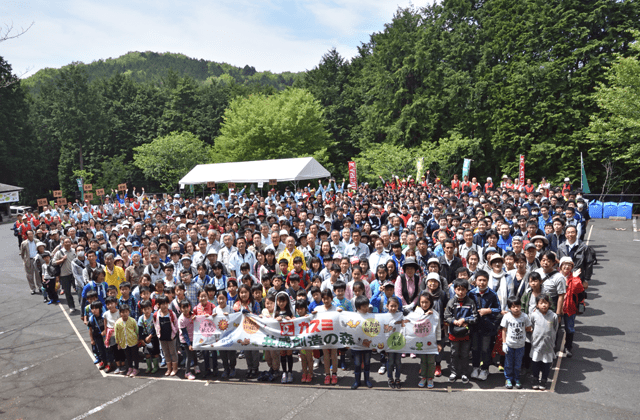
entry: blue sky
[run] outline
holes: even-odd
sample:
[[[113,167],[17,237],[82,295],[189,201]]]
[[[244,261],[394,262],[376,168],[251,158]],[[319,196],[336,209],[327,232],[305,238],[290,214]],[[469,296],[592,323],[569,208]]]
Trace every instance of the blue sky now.
[[[11,24],[17,29],[35,24],[24,36],[0,44],[0,53],[13,67],[14,73],[30,75],[42,68],[51,67],[57,68],[75,61],[89,63],[95,60],[119,56],[131,51],[149,51],[182,53],[191,57],[229,63],[237,66],[252,65],[259,71],[301,71],[315,67],[324,53],[334,46],[345,57],[354,57],[361,42],[367,42],[371,33],[383,30],[385,23],[390,22],[397,7],[422,6],[430,0],[412,2],[407,0],[347,0],[339,1],[317,0],[251,0],[179,1],[158,0],[154,1],[132,0],[127,1],[61,0],[1,0],[0,5],[0,21],[3,31]]]

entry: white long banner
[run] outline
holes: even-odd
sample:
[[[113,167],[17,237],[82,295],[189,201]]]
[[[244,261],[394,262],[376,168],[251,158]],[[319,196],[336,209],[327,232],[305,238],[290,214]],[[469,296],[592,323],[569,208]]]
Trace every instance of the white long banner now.
[[[198,316],[194,323],[193,348],[199,350],[253,350],[318,349],[350,347],[355,350],[369,350],[376,349],[380,351],[425,354],[437,354],[436,329],[439,323],[437,314],[419,316],[413,313],[406,316],[386,314],[371,314],[363,315],[352,312],[325,312],[280,322],[272,318],[259,317],[255,315],[236,313],[225,316]]]

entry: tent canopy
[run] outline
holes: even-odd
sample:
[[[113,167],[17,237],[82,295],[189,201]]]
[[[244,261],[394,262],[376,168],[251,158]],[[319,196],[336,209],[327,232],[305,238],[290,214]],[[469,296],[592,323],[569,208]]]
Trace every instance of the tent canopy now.
[[[280,182],[324,178],[329,177],[330,173],[312,157],[277,159],[256,161],[234,162],[211,164],[203,164],[195,166],[188,174],[179,181],[181,186],[186,185],[204,184],[208,182],[225,183],[250,183],[267,182],[274,179]]]

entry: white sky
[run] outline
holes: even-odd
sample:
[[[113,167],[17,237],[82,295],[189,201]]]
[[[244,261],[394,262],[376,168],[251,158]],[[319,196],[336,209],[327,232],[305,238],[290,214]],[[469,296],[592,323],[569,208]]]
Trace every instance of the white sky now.
[[[406,0],[344,0],[340,1],[320,0],[216,0],[212,1],[122,0],[102,1],[86,0],[1,0],[0,5],[0,25],[4,33],[9,25],[14,25],[14,31],[35,22],[32,28],[19,38],[0,43],[0,54],[12,65],[14,73],[21,74],[28,70],[27,76],[43,68],[50,67],[58,68],[75,61],[87,63],[100,59],[114,58],[132,51],[148,51],[182,53],[190,57],[228,63],[241,67],[247,64],[254,66],[258,71],[302,71],[315,67],[326,52],[334,46],[344,58],[354,57],[361,42],[368,42],[370,33],[384,30],[384,24],[390,22],[397,8],[410,6],[413,2]],[[415,1],[416,6],[422,6],[430,0]]]

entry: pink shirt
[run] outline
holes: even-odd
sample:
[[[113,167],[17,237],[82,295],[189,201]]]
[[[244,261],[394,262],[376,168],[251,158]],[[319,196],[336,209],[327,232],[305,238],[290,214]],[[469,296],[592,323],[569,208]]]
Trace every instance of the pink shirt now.
[[[194,322],[191,318],[187,318],[182,314],[181,314],[178,321],[178,325],[180,330],[180,335],[179,333],[181,343],[185,343],[184,337],[183,337],[182,333],[182,329],[186,327],[188,334],[190,340],[193,341],[194,323]]]
[[[417,294],[415,299],[411,302],[406,302],[403,296],[402,291],[402,283],[401,278],[399,275],[394,285],[394,292],[397,297],[401,299],[403,307],[413,302],[417,303],[419,299],[419,294]],[[413,279],[407,279],[407,293],[409,297],[414,293],[416,289],[416,285]]]

